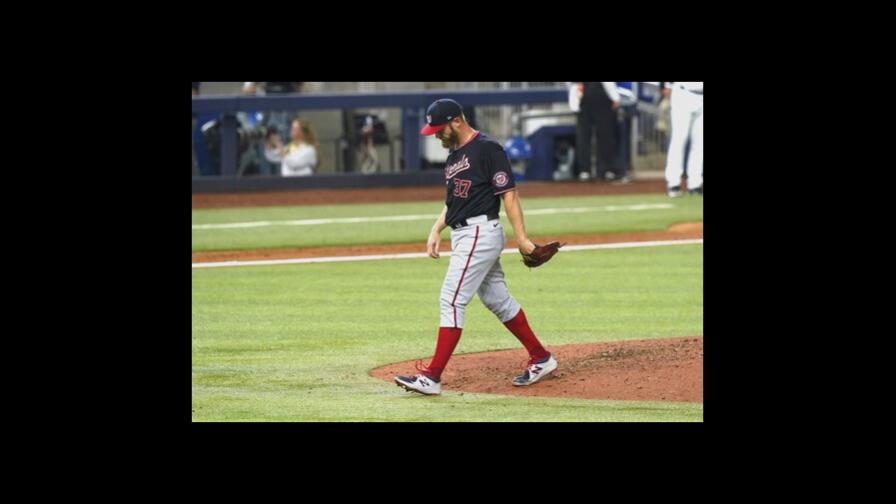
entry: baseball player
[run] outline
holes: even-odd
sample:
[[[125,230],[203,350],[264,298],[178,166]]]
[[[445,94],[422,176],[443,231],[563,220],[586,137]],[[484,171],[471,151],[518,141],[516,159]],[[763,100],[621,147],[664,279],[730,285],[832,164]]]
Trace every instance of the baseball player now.
[[[663,91],[663,97],[670,97],[671,133],[665,170],[669,197],[678,197],[682,194],[680,181],[685,169],[684,160],[686,143],[690,140],[687,168],[687,182],[689,193],[702,195],[703,173],[703,82],[667,82]]]
[[[441,375],[460,338],[464,323],[465,309],[475,294],[528,350],[529,358],[526,369],[511,381],[516,386],[531,385],[557,369],[557,362],[539,341],[528,324],[524,311],[508,291],[499,259],[505,244],[504,230],[498,217],[502,200],[525,263],[530,266],[537,266],[549,260],[561,245],[556,242],[543,246],[536,245],[527,237],[521,208],[510,163],[501,145],[482,133],[471,128],[463,114],[461,105],[451,99],[440,99],[429,105],[426,114],[426,124],[421,131],[421,135],[435,135],[449,151],[444,175],[447,189],[446,204],[432,228],[427,241],[427,250],[430,257],[438,259],[441,230],[451,226],[452,253],[440,296],[440,324],[434,356],[428,366],[417,365],[418,374],[411,376],[395,376],[395,382],[407,390],[429,395],[441,394]]]

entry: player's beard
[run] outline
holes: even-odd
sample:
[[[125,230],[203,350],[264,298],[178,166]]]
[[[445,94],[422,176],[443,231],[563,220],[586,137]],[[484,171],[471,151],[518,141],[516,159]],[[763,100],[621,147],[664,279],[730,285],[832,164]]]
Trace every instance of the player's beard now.
[[[455,146],[459,143],[459,133],[450,126],[450,125],[444,129],[440,132],[439,139],[441,140],[443,148],[449,149]]]

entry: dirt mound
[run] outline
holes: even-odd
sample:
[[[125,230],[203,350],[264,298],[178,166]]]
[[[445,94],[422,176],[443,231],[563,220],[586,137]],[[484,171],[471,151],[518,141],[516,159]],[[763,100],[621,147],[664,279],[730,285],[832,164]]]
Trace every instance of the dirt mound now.
[[[537,383],[527,387],[511,386],[511,379],[523,371],[527,358],[525,349],[470,354],[453,355],[442,377],[443,391],[473,392],[509,395],[595,399],[648,401],[703,402],[703,336],[555,346],[549,348],[559,363],[558,369]],[[385,366],[370,371],[370,376],[391,382],[396,374],[414,374],[414,360]]]

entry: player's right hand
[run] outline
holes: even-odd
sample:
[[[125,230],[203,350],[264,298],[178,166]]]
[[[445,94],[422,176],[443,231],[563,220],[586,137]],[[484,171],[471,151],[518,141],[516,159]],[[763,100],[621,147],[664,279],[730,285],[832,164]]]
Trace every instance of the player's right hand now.
[[[431,233],[427,241],[427,251],[429,256],[436,259],[440,258],[439,252],[439,248],[441,239],[440,234]]]

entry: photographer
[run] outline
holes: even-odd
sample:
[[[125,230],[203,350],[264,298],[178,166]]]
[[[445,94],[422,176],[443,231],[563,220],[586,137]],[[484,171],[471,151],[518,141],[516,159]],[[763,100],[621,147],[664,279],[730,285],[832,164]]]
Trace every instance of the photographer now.
[[[269,162],[281,164],[281,176],[311,176],[318,163],[318,157],[317,152],[319,148],[314,130],[309,121],[297,118],[292,121],[290,132],[291,141],[288,145],[284,146],[277,131],[269,130],[266,139],[265,157]]]
[[[264,148],[264,141],[268,135],[268,130],[277,126],[269,124],[270,120],[269,114],[256,110],[239,111],[236,115],[240,125],[241,151],[239,165],[239,172],[241,176],[247,173],[265,175],[275,175],[278,168],[267,160],[263,154]],[[264,96],[264,90],[258,89],[257,82],[245,82],[242,91],[245,96]]]

